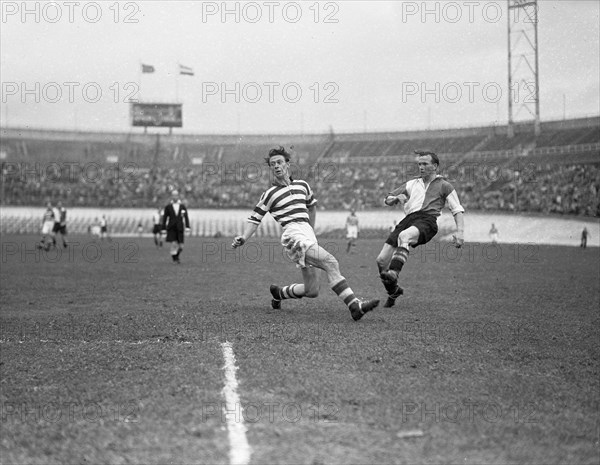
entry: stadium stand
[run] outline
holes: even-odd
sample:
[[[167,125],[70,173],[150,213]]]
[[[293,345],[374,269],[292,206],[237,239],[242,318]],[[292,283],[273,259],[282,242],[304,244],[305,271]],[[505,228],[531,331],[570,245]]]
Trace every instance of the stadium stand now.
[[[323,209],[368,208],[380,207],[382,197],[388,190],[417,175],[414,149],[436,150],[442,161],[441,172],[453,182],[466,207],[475,210],[498,210],[600,216],[598,193],[600,189],[600,117],[543,122],[538,137],[530,124],[515,124],[513,138],[505,126],[426,131],[324,135],[215,136],[69,132],[3,128],[0,149],[2,168],[1,204],[37,206],[50,199],[61,200],[72,207],[151,207],[164,202],[173,186],[178,186],[190,208],[250,208],[269,181],[269,173],[263,159],[268,149],[283,142],[294,146],[294,174],[311,182]]]

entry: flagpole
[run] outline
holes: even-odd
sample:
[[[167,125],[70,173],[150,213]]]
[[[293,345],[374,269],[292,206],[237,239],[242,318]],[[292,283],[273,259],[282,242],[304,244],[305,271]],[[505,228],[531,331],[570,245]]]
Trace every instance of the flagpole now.
[[[140,103],[142,100],[141,88],[142,72],[142,63],[143,62],[139,61],[138,72],[138,87],[140,99]]]
[[[179,103],[179,77],[180,69],[181,65],[178,63],[176,71],[176,100],[175,98],[176,103]]]

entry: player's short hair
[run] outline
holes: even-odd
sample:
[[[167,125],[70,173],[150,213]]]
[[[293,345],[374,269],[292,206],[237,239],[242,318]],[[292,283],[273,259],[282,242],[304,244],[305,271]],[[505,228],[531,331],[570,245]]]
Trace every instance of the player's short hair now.
[[[440,164],[438,156],[433,152],[429,151],[422,151],[416,150],[413,152],[419,156],[425,156],[429,155],[431,158],[433,163],[439,165]]]
[[[286,162],[289,162],[291,158],[291,154],[282,146],[279,146],[279,147],[271,149],[268,154],[268,157],[265,158],[266,163],[269,164],[270,160],[271,157],[280,155],[284,157]]]

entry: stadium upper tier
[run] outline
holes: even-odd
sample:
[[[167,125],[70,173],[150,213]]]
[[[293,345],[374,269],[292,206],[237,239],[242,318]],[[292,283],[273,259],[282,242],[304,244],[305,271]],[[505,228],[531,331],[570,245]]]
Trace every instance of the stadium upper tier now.
[[[383,193],[417,175],[414,149],[435,151],[441,159],[440,171],[452,181],[467,208],[478,209],[598,215],[600,182],[600,117],[542,123],[540,134],[536,136],[531,125],[515,125],[513,137],[509,137],[507,126],[448,130],[328,135],[209,136],[95,133],[2,129],[0,153],[3,168],[1,199],[4,205],[41,205],[48,200],[61,200],[71,206],[109,207],[146,207],[160,205],[166,201],[170,189],[178,187],[191,208],[207,208],[252,207],[260,194],[269,183],[269,172],[263,159],[271,147],[281,144],[293,147],[293,175],[309,181],[318,195],[320,207],[330,209],[380,207]]]
[[[514,136],[510,137],[506,126],[400,132],[312,135],[215,136],[205,135],[161,135],[159,139],[155,134],[80,132],[3,128],[0,143],[0,158],[7,162],[78,163],[82,162],[111,163],[133,163],[142,168],[191,166],[207,163],[261,162],[271,146],[282,144],[294,147],[296,162],[302,164],[313,163],[318,160],[354,163],[401,160],[412,160],[415,148],[436,151],[442,160],[453,163],[459,160],[505,158],[512,155],[524,156],[555,153],[583,155],[588,161],[593,162],[599,153],[600,135],[600,116],[568,120],[541,123],[541,133],[536,136],[530,123],[514,125]],[[570,157],[555,157],[556,162],[571,162]]]

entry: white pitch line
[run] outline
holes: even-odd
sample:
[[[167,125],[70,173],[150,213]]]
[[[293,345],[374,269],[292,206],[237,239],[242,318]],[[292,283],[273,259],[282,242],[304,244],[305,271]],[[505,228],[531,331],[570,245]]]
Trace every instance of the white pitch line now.
[[[240,400],[239,396],[237,392],[238,383],[236,376],[237,367],[234,353],[230,342],[225,342],[221,344],[225,361],[224,369],[226,382],[222,392],[225,399],[225,417],[227,426],[230,445],[230,465],[247,465],[250,460],[251,450],[246,437],[246,433],[247,429],[244,422]],[[237,418],[237,412],[241,412],[239,418]]]

